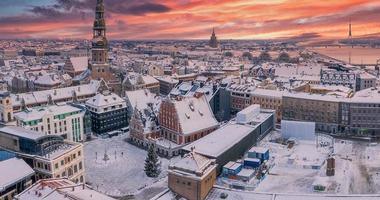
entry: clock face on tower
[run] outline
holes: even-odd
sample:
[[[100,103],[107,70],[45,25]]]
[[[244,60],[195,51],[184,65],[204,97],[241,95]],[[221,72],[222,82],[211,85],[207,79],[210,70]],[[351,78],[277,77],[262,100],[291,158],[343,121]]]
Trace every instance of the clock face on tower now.
[[[101,37],[99,38],[100,37],[93,39],[92,45],[94,46],[92,47],[106,47],[107,45],[107,40],[104,38]]]
[[[104,44],[104,42],[102,41],[97,41],[96,44],[98,46],[103,46]]]

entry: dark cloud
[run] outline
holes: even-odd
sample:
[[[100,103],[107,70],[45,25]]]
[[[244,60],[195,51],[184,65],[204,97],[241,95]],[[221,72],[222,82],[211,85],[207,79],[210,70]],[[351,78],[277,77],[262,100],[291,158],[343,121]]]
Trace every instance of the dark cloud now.
[[[317,39],[321,37],[322,36],[318,33],[313,32],[309,33],[303,33],[299,35],[286,38],[285,39],[292,41],[305,41],[313,39]]]
[[[106,12],[107,11],[111,13],[116,13],[128,15],[142,15],[150,13],[160,13],[167,12],[171,10],[169,7],[162,4],[156,3],[152,0],[107,0],[105,3]],[[46,6],[42,8],[49,10],[57,12],[62,10],[67,12],[74,11],[80,11],[93,12],[96,4],[96,0],[56,0],[55,4],[51,6]],[[33,8],[38,8],[37,6]]]
[[[63,16],[65,14],[55,9],[52,9],[47,7],[37,6],[36,6],[32,8],[29,11],[34,14],[38,16],[44,17],[55,18],[59,18]]]
[[[150,3],[147,3],[143,4],[130,7],[125,10],[127,14],[129,13],[135,15],[143,15],[147,13],[160,13],[167,12],[171,10],[170,8],[166,6],[161,4]]]
[[[0,17],[0,25],[7,25],[27,23],[39,23],[57,21],[63,21],[61,22],[76,20],[86,20],[90,17],[91,20],[93,18],[96,2],[96,0],[55,0],[54,4],[46,6],[31,6],[27,9],[27,13],[20,15],[16,16]],[[154,3],[153,0],[105,0],[105,6],[107,13],[106,17],[108,18],[114,13],[126,15],[144,15],[150,13],[158,13],[167,12],[172,9],[162,4]]]

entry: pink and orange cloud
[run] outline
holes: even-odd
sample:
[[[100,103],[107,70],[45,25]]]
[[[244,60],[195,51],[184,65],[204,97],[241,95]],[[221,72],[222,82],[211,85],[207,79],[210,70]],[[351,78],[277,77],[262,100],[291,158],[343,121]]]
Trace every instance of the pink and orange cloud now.
[[[144,39],[205,39],[209,37],[212,28],[215,27],[218,37],[222,39],[268,39],[285,38],[326,39],[343,39],[347,37],[349,19],[352,21],[353,33],[355,37],[377,36],[380,31],[380,2],[376,0],[326,0],[322,1],[308,0],[175,0],[104,0],[106,5],[108,34],[108,38],[129,40]],[[12,15],[0,17],[0,38],[51,38],[90,39],[95,5],[96,0],[52,0],[51,4],[34,6],[29,6],[24,12]]]

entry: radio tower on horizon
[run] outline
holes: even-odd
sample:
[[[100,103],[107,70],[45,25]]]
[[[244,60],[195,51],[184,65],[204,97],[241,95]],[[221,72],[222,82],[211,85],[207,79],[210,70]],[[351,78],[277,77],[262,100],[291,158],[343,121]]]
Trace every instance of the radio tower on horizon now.
[[[350,16],[349,23],[349,29],[348,38],[351,45],[353,48],[353,44],[352,31],[352,27],[351,18]]]

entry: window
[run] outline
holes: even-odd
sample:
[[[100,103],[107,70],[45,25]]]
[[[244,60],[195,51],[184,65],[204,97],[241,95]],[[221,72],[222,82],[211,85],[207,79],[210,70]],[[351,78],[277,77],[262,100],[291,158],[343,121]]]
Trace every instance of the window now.
[[[58,169],[58,163],[55,164],[55,169]]]
[[[64,160],[61,160],[61,166],[65,165],[64,164]]]

